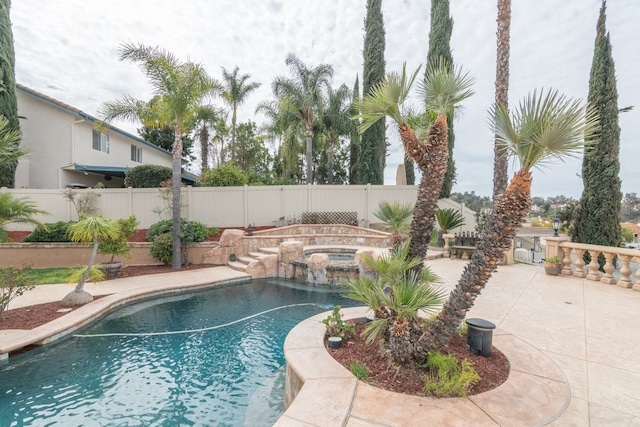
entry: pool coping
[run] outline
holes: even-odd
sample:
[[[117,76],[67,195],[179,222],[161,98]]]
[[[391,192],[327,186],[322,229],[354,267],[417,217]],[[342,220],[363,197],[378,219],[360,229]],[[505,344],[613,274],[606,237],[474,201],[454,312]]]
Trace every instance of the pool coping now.
[[[0,330],[0,363],[9,359],[12,353],[34,346],[42,346],[60,340],[112,311],[130,303],[142,300],[191,292],[216,286],[239,283],[251,280],[251,276],[245,273],[239,272],[225,266],[157,274],[112,280],[100,283],[107,283],[111,286],[116,286],[122,285],[123,289],[100,298],[78,308],[50,322],[29,330],[14,329],[10,330]],[[99,292],[95,295],[104,295]]]
[[[465,425],[486,426],[509,425],[545,425],[554,421],[568,408],[571,398],[571,390],[565,373],[547,356],[521,339],[503,330],[494,330],[493,344],[508,358],[511,369],[507,381],[495,389],[476,395],[463,398],[433,398],[405,395],[376,388],[358,380],[329,354],[324,345],[325,326],[320,321],[327,316],[327,312],[310,317],[293,328],[286,338],[284,347],[287,375],[285,387],[287,410],[274,425],[279,427],[308,425],[313,426],[389,426],[394,425],[413,426],[423,425],[427,418],[432,425],[452,426]],[[345,319],[363,319],[369,310],[365,307],[343,309]]]

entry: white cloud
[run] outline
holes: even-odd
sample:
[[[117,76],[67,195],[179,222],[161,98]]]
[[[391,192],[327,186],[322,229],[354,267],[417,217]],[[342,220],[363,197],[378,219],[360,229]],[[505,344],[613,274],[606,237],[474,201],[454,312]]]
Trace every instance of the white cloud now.
[[[352,88],[356,74],[362,76],[362,51],[365,2],[322,0],[307,2],[294,1],[220,0],[213,2],[176,2],[169,0],[114,0],[107,2],[29,0],[12,3],[11,13],[16,53],[16,75],[18,82],[95,115],[101,103],[128,94],[143,98],[150,97],[151,90],[142,74],[135,65],[118,61],[118,45],[127,41],[160,46],[182,58],[204,63],[211,75],[220,76],[222,65],[230,71],[235,66],[263,84],[239,111],[241,121],[253,118],[257,102],[271,98],[270,84],[275,76],[288,74],[284,60],[288,52],[296,53],[309,67],[328,62],[334,66],[334,87],[343,83]],[[569,96],[586,98],[600,0],[538,0],[512,2],[510,103],[514,104],[532,89],[553,86]],[[456,0],[450,2],[454,25],[452,43],[454,60],[476,77],[476,95],[465,103],[464,112],[455,123],[456,145],[454,154],[458,170],[458,181],[453,191],[473,191],[482,195],[491,195],[493,143],[486,122],[486,113],[494,98],[496,4],[488,1]],[[636,0],[612,0],[608,2],[607,23],[611,36],[618,80],[619,106],[636,105],[636,110],[621,115],[621,176],[624,192],[640,192],[640,173],[637,166],[640,153],[640,87],[637,75],[638,64],[637,42],[640,38],[640,3]],[[414,69],[426,59],[431,3],[415,0],[402,2],[384,2],[387,70],[398,70],[406,60],[409,69]],[[582,190],[580,158],[534,174],[533,194],[544,196],[561,194],[579,197]],[[402,161],[402,151],[393,127],[387,132],[392,146],[385,173],[387,183],[394,183],[396,165]],[[135,132],[135,126],[123,125],[125,129]]]

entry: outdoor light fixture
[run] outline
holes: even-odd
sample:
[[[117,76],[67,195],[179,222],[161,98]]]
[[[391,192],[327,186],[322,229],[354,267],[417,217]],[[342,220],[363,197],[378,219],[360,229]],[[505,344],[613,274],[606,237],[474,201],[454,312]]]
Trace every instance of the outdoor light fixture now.
[[[557,218],[553,218],[552,223],[552,227],[554,231],[554,233],[553,237],[559,237],[558,231],[560,226],[560,219],[556,217]]]

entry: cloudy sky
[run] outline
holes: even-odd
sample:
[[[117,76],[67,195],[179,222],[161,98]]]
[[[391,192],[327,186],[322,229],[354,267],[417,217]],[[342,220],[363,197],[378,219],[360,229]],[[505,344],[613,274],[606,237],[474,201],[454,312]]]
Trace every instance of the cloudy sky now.
[[[362,74],[363,23],[366,1],[344,0],[219,0],[211,1],[135,0],[88,1],[74,0],[13,0],[11,9],[16,55],[16,77],[18,82],[95,115],[101,103],[129,94],[146,100],[151,97],[150,87],[136,65],[118,61],[118,46],[125,42],[159,45],[180,57],[204,64],[211,75],[220,79],[222,66],[229,70],[236,66],[262,84],[239,111],[239,120],[262,120],[253,112],[260,101],[272,98],[270,85],[276,75],[287,75],[285,55],[292,51],[310,67],[324,62],[334,66],[334,88],[345,82],[351,88],[357,74]],[[570,97],[586,98],[600,0],[515,0],[512,7],[510,103],[514,105],[532,89],[554,87]],[[494,98],[496,0],[451,0],[451,8],[454,24],[451,44],[455,61],[476,78],[475,96],[465,102],[463,111],[455,124],[456,143],[454,153],[459,175],[453,191],[474,191],[480,195],[490,195],[492,191],[493,140],[487,125],[487,112]],[[640,58],[638,44],[640,37],[640,0],[608,0],[607,27],[611,34],[618,85],[620,107],[635,105],[634,111],[620,115],[622,192],[640,192]],[[425,61],[430,17],[430,1],[387,0],[383,5],[386,34],[386,70],[399,70],[404,60],[412,70]],[[582,191],[581,159],[572,159],[534,173],[533,195],[546,197],[561,194],[579,198]],[[401,147],[394,128],[388,129],[391,145],[385,176],[385,184],[394,184],[397,165],[402,161]],[[135,133],[135,126],[114,124]]]

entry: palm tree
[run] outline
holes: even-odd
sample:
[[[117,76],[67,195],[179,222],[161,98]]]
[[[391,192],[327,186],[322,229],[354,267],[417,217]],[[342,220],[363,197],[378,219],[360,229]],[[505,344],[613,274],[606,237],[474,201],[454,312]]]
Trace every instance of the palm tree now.
[[[473,94],[471,87],[473,79],[459,69],[450,71],[445,63],[430,66],[420,87],[420,93],[423,99],[426,111],[421,117],[423,122],[433,120],[427,132],[425,141],[421,142],[408,122],[409,118],[401,114],[401,107],[408,96],[419,69],[408,78],[405,64],[401,73],[394,72],[388,73],[385,79],[373,88],[369,95],[359,103],[362,122],[359,128],[361,133],[382,117],[387,116],[394,120],[397,125],[405,151],[416,163],[422,172],[422,177],[415,206],[410,235],[411,242],[408,254],[410,258],[424,259],[428,246],[434,223],[438,197],[447,167],[448,151],[448,136],[447,113],[455,109],[465,99]]]
[[[495,103],[508,108],[509,68],[510,42],[511,0],[497,0],[497,47],[496,68],[495,91]],[[505,190],[508,180],[508,169],[506,153],[499,139],[498,135],[495,136],[494,157],[494,176],[493,199],[496,200],[496,197]]]
[[[33,217],[37,215],[48,215],[48,212],[38,209],[35,203],[25,198],[17,198],[8,193],[0,193],[0,243],[9,241],[5,226],[10,223],[25,223],[45,227],[42,223]]]
[[[334,150],[339,143],[341,136],[347,136],[354,127],[353,123],[350,119],[351,101],[351,96],[349,88],[344,83],[336,90],[329,88],[327,94],[326,106],[324,107],[320,117],[320,123],[326,143],[325,148],[327,152],[327,184],[333,184]]]
[[[517,158],[520,168],[514,175],[505,191],[496,199],[489,219],[482,232],[482,238],[464,271],[456,287],[451,293],[442,310],[425,331],[418,344],[416,359],[424,358],[431,351],[442,348],[449,340],[497,267],[505,250],[509,249],[516,232],[530,210],[531,198],[532,168],[566,156],[579,156],[584,148],[584,142],[598,130],[598,119],[593,109],[586,109],[580,101],[568,99],[554,90],[527,95],[512,116],[504,105],[496,103],[490,117],[492,129],[509,156]]]
[[[11,128],[8,119],[4,116],[0,115],[0,166],[16,166],[20,157],[21,157],[28,153],[28,148],[20,146],[21,135],[19,129],[15,129]]]
[[[439,226],[438,235],[438,241],[441,242],[442,240],[442,235],[443,235],[449,232],[449,230],[465,225],[465,220],[460,211],[452,208],[447,208],[445,209],[437,209],[436,214],[436,218]]]
[[[196,109],[194,132],[200,143],[201,169],[203,171],[209,168],[210,149],[210,132],[213,125],[214,128],[220,119],[221,111],[211,106],[201,106]]]
[[[235,148],[236,134],[237,112],[238,106],[244,103],[249,94],[258,88],[261,84],[257,82],[247,83],[247,81],[251,76],[248,74],[244,74],[238,77],[239,69],[237,65],[230,74],[223,66],[222,71],[224,88],[222,94],[224,101],[230,106],[232,114],[231,121],[231,146]],[[231,161],[235,160],[233,157]]]
[[[181,62],[171,53],[160,48],[127,43],[120,47],[120,59],[138,63],[154,88],[154,94],[159,100],[151,105],[127,95],[120,100],[104,103],[99,112],[107,122],[116,119],[122,119],[134,122],[138,121],[159,126],[171,126],[174,131],[174,141],[172,149],[172,212],[173,218],[172,241],[172,269],[179,269],[181,265],[180,248],[180,203],[182,148],[182,135],[187,132],[190,120],[206,98],[220,92],[221,86],[207,74],[202,65],[190,62]]]
[[[332,65],[322,64],[310,69],[294,54],[289,54],[285,61],[292,74],[292,78],[277,76],[272,85],[272,89],[277,99],[287,98],[296,109],[299,121],[304,125],[306,148],[306,184],[313,183],[312,156],[312,142],[314,135],[314,131],[323,97],[323,90],[327,90],[330,86],[333,75]]]
[[[84,217],[79,221],[70,226],[68,231],[71,240],[79,242],[93,242],[93,249],[86,268],[75,289],[64,297],[61,303],[65,306],[75,306],[84,304],[93,300],[93,296],[84,290],[84,285],[92,270],[98,250],[99,245],[102,240],[114,241],[118,239],[121,233],[120,225],[116,222],[105,218],[100,215],[98,216]]]
[[[413,214],[413,208],[412,204],[408,203],[381,201],[379,204],[377,211],[374,212],[374,216],[384,222],[384,229],[392,233],[392,247],[396,248],[402,244],[403,236],[410,231],[410,221]]]
[[[432,284],[439,282],[439,278],[426,267],[418,275],[413,269],[423,261],[407,258],[409,246],[407,242],[388,253],[376,259],[364,257],[363,261],[378,274],[375,280],[364,276],[346,283],[346,297],[363,303],[373,310],[375,317],[367,326],[364,332],[369,343],[381,335],[385,338],[387,349],[394,361],[402,363],[407,362],[413,357],[414,344],[418,339],[421,330],[419,317],[419,312],[434,312],[444,299],[444,292]]]

